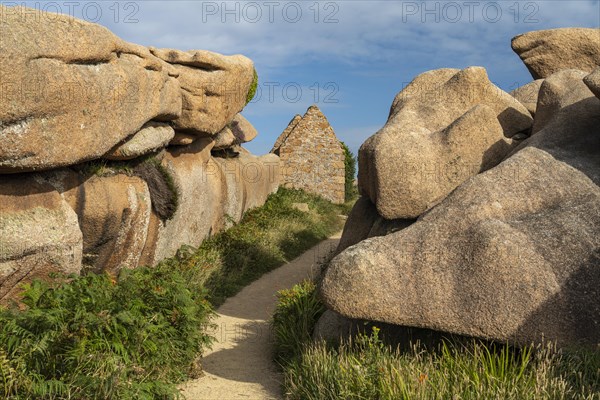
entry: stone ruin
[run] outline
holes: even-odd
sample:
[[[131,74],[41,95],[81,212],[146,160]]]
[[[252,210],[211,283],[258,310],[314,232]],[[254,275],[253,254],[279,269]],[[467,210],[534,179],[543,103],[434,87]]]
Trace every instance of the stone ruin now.
[[[334,203],[340,204],[345,202],[345,155],[342,147],[326,117],[317,106],[310,106],[304,116],[296,115],[276,141],[271,153],[279,156],[282,164],[281,175],[281,182],[283,186],[304,190],[321,196]]]

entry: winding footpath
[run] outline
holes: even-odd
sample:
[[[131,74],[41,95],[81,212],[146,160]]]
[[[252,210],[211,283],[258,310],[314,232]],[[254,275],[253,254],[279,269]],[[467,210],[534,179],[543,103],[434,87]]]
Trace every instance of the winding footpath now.
[[[189,381],[179,387],[187,400],[282,399],[281,392],[282,377],[273,361],[273,338],[270,326],[270,321],[276,305],[276,293],[280,290],[289,288],[305,279],[313,277],[318,272],[319,264],[338,244],[341,232],[310,249],[294,260],[263,276],[226,301],[217,311],[218,315],[215,321],[217,328],[211,334],[217,339],[211,350],[206,352],[202,362],[205,375],[198,379]]]

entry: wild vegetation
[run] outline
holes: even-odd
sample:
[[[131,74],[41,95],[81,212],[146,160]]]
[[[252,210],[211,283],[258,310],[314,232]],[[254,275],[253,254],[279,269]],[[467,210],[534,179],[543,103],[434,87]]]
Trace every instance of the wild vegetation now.
[[[273,323],[275,339],[275,359],[281,364],[285,365],[287,361],[292,360],[301,355],[305,345],[311,341],[311,336],[316,323],[325,310],[324,306],[318,298],[314,282],[306,281],[289,289],[278,292],[278,302],[273,318]]]
[[[345,198],[346,202],[352,201],[358,197],[358,193],[357,188],[354,184],[357,170],[356,169],[357,160],[355,156],[344,142],[340,142],[344,150],[345,158]]]
[[[572,399],[591,400],[600,399],[600,352],[581,349],[559,350],[550,345],[517,349],[506,345],[485,343],[474,340],[458,341],[442,340],[434,347],[417,342],[404,347],[389,344],[380,338],[379,329],[361,333],[353,338],[334,343],[312,340],[312,330],[324,306],[319,302],[314,283],[307,282],[279,293],[279,303],[273,320],[277,349],[277,358],[284,371],[284,387],[286,398],[307,400],[314,399],[485,399]]]
[[[258,85],[258,79],[259,81],[258,75],[256,69],[254,69],[253,76],[253,80],[247,94],[246,101],[246,105],[251,102],[254,98],[255,97]]]
[[[348,205],[335,205],[320,197],[299,190],[280,188],[276,194],[271,195],[264,206],[249,211],[244,217],[241,223],[205,241],[185,262],[198,267],[193,269],[201,275],[197,279],[203,282],[208,290],[212,304],[219,305],[228,297],[232,296],[248,284],[268,272],[295,258],[311,247],[343,228],[343,222],[339,215],[347,212]],[[294,203],[308,203],[309,212],[301,211],[293,207]]]
[[[4,399],[150,399],[173,398],[178,395],[174,384],[195,373],[196,358],[212,340],[206,333],[212,314],[212,307],[206,300],[206,290],[187,279],[186,272],[174,268],[174,262],[165,262],[154,268],[145,267],[134,270],[122,270],[118,277],[112,277],[107,274],[63,277],[57,277],[51,282],[35,281],[24,288],[22,309],[14,307],[0,311],[0,397]]]
[[[213,339],[207,334],[215,306],[264,273],[295,257],[341,228],[340,212],[344,209],[317,196],[283,188],[270,197],[264,206],[249,211],[240,223],[204,242],[200,248],[183,247],[174,257],[165,260],[155,267],[143,267],[133,270],[122,270],[118,276],[88,274],[84,276],[54,276],[46,282],[38,280],[24,287],[21,304],[0,309],[0,399],[172,399],[180,396],[174,384],[199,374],[198,357]],[[304,212],[293,208],[292,203],[307,202],[310,211]]]

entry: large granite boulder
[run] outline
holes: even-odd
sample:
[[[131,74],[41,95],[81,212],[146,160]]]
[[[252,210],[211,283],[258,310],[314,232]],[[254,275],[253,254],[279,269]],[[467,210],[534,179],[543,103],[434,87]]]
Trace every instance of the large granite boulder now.
[[[229,126],[234,135],[236,139],[236,143],[239,144],[246,143],[252,141],[258,134],[258,133],[254,126],[241,114],[237,114],[230,123]]]
[[[544,80],[542,79],[538,79],[521,86],[514,90],[509,93],[514,97],[521,103],[525,106],[532,116],[535,117],[535,114],[537,107],[538,94],[541,86]]]
[[[348,216],[340,241],[336,250],[336,254],[338,254],[347,248],[356,244],[368,238],[387,235],[391,233],[405,228],[411,225],[416,220],[406,219],[386,220],[378,214],[376,207],[367,197],[361,196],[356,202]]]
[[[220,132],[215,135],[213,139],[214,141],[214,145],[213,150],[221,150],[229,148],[235,145],[236,139],[232,131],[229,126],[225,126]]]
[[[245,107],[248,93],[254,78],[254,67],[251,60],[241,55],[225,56],[205,50],[182,51],[178,50],[149,48],[153,55],[170,64],[177,73],[183,100],[183,110],[181,116],[174,121],[173,125],[176,130],[201,136],[210,136],[218,133]]]
[[[600,67],[598,67],[590,74],[584,79],[584,82],[588,87],[596,96],[596,97],[600,98]]]
[[[277,156],[271,155],[260,157],[252,156],[241,148],[238,157],[227,159],[211,157],[214,142],[209,138],[199,138],[190,145],[169,148],[162,161],[162,165],[172,178],[177,190],[177,209],[170,219],[161,219],[154,211],[151,216],[148,237],[141,263],[154,264],[165,258],[173,256],[182,245],[199,246],[203,240],[228,226],[228,222],[238,222],[248,209],[262,205],[270,193],[277,190],[279,182],[279,161]]]
[[[169,143],[169,146],[186,146],[192,144],[195,140],[199,138],[199,136],[184,133],[180,132],[176,132],[173,138]]]
[[[82,234],[79,227],[76,213],[54,188],[35,175],[4,176],[0,182],[0,302],[17,297],[20,290],[20,284],[26,283],[35,278],[48,278],[49,273],[79,273],[81,268],[82,254]]]
[[[444,69],[427,72],[414,79],[395,99],[386,125],[362,145],[359,152],[359,187],[362,194],[368,197],[376,206],[379,214],[386,219],[409,219],[417,217],[447,196],[450,192],[467,179],[498,164],[510,151],[513,144],[511,137],[530,129],[533,121],[529,112],[520,102],[491,83],[482,67],[471,67],[463,70]]]
[[[169,148],[162,161],[163,166],[171,177],[177,190],[177,209],[170,220],[162,220],[156,213],[152,213],[147,241],[144,253],[143,262],[149,264],[155,264],[165,258],[172,257],[182,245],[198,246],[201,242],[211,234],[218,231],[223,224],[223,216],[220,210],[223,199],[223,177],[215,162],[211,157],[213,142],[211,138],[199,138],[190,145]]]
[[[368,239],[350,247],[334,258],[324,276],[321,291],[327,306],[347,317],[392,323],[521,344],[551,340],[563,345],[585,344],[594,346],[600,342],[600,157],[600,102],[583,83],[584,72],[568,70],[552,75],[541,86],[537,115],[548,115],[540,129],[501,164],[466,181],[442,202],[409,227],[386,236]],[[546,108],[554,110],[552,117]]]
[[[512,39],[512,48],[524,62],[534,79],[543,79],[561,70],[568,69],[578,69],[589,73],[600,64],[600,29],[588,28],[560,28],[547,30],[534,31],[519,35]]]
[[[262,205],[279,184],[279,157],[272,155],[256,158],[237,145],[256,138],[257,131],[239,112],[243,109],[256,76],[252,62],[244,56],[226,56],[202,50],[186,51],[148,48],[125,42],[100,25],[88,23],[66,15],[47,13],[22,7],[0,6],[0,267],[0,301],[15,297],[21,283],[56,272],[77,273],[83,271],[117,273],[120,269],[155,263],[173,255],[183,245],[197,246],[207,237],[240,220],[247,209]],[[214,154],[232,158],[217,159],[210,153],[215,145],[226,150]]]
[[[254,127],[242,114],[237,114],[221,131],[214,136],[214,149],[217,150],[223,149],[249,142],[255,138],[258,134],[257,130]]]
[[[83,235],[83,270],[99,273],[105,271],[115,274],[123,268],[134,268],[138,266],[146,242],[151,210],[151,201],[148,186],[142,179],[120,173],[108,172],[104,175],[85,176],[69,169],[44,174],[45,179],[58,190],[77,214],[80,228]]]
[[[223,214],[227,217],[225,222],[228,227],[231,222],[239,222],[246,211],[264,204],[269,194],[275,192],[279,186],[280,176],[280,160],[276,155],[270,154],[258,157],[241,150],[239,156],[235,158],[214,158],[223,174],[225,189],[225,194],[223,206]]]
[[[62,14],[42,15],[39,23],[23,17],[25,12],[35,12],[38,16],[42,11],[0,6],[2,17],[0,25],[0,75],[2,79],[2,95],[0,99],[0,174],[54,168],[99,158],[124,139],[137,132],[150,120],[168,120],[178,117],[182,111],[180,88],[172,67],[155,57],[144,47],[125,42],[100,25],[88,23]]]
[[[596,98],[583,81],[587,73],[575,70],[563,70],[547,78],[541,87],[539,95],[538,107],[532,136],[521,144],[515,151],[531,146],[542,149],[550,154],[558,160],[566,162],[586,175],[596,183],[600,185],[600,100]]]

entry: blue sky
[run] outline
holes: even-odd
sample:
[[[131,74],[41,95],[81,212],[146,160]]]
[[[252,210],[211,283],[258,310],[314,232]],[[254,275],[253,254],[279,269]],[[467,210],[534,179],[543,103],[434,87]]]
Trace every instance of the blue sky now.
[[[253,59],[260,78],[259,96],[244,109],[244,115],[258,128],[259,136],[245,147],[257,155],[268,152],[277,137],[296,113],[303,114],[308,106],[316,102],[328,118],[338,136],[356,152],[363,141],[384,125],[394,96],[417,75],[428,70],[447,67],[460,68],[475,65],[486,67],[491,80],[507,92],[532,80],[531,76],[510,46],[511,37],[527,31],[570,26],[595,27],[600,26],[600,5],[598,0],[532,1],[296,1],[108,1],[26,2],[29,6],[67,13],[86,20],[103,24],[125,40],[149,46],[184,49],[205,49],[227,54],[243,54]],[[15,2],[2,1],[6,6]]]

